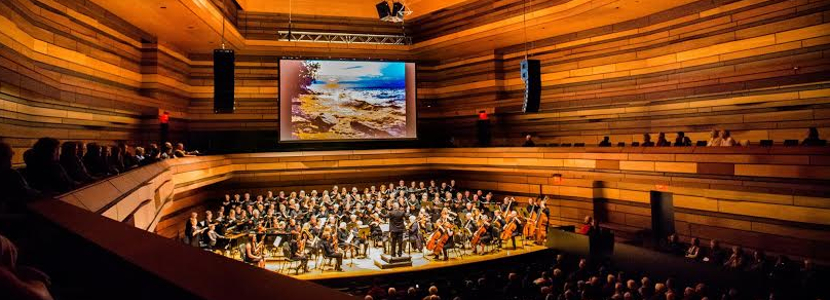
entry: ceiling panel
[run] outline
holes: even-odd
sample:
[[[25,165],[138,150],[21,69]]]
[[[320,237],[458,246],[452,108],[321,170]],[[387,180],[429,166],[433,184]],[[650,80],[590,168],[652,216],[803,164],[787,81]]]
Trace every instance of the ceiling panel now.
[[[340,16],[348,17],[377,18],[377,12],[375,6],[381,0],[338,0],[334,1],[314,0],[237,0],[243,10],[255,12],[288,13],[311,15]],[[446,8],[469,0],[400,0],[413,11],[412,18],[438,10]]]

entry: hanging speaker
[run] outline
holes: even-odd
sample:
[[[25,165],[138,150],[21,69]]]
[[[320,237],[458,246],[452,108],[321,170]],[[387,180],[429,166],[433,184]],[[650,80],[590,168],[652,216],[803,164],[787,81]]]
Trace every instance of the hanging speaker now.
[[[541,65],[539,60],[523,60],[521,63],[521,77],[525,84],[525,92],[523,106],[523,112],[538,112],[540,108],[541,86]]]
[[[234,81],[235,57],[233,49],[214,49],[214,113],[233,113],[235,109],[234,90]]]
[[[379,19],[383,19],[390,16],[391,14],[391,10],[389,5],[387,1],[384,0],[377,4],[376,3],[376,8],[378,13]]]
[[[405,8],[403,4],[399,2],[394,2],[392,8],[391,15],[394,16],[403,16],[404,12],[404,8]]]

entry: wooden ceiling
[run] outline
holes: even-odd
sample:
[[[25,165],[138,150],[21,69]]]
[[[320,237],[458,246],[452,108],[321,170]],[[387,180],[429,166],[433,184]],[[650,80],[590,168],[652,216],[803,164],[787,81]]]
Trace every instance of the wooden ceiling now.
[[[287,13],[291,12],[295,14],[351,17],[366,18],[377,18],[377,13],[375,6],[381,0],[332,0],[328,1],[318,0],[237,0],[243,10],[254,12]],[[409,7],[413,12],[410,17],[415,17],[471,0],[399,0]]]
[[[491,22],[465,30],[454,32],[407,46],[383,46],[287,42],[246,39],[228,22],[210,0],[160,0],[126,1],[90,0],[145,31],[157,37],[158,42],[186,54],[207,53],[221,44],[223,23],[228,46],[244,53],[283,55],[287,53],[314,53],[322,51],[333,57],[338,55],[338,50],[355,56],[360,51],[375,54],[379,50],[391,55],[404,55],[420,59],[440,60],[488,51],[522,43],[525,37],[524,25],[525,19],[521,14],[503,19],[494,18]],[[562,4],[526,13],[527,40],[537,40],[608,25],[645,16],[689,3],[694,0],[571,0]],[[332,1],[310,0],[292,0],[297,12],[302,11],[319,14],[342,13],[346,17],[377,17],[372,0],[344,0]],[[470,1],[450,0],[412,0],[411,5],[416,12],[418,7],[424,7],[423,11],[438,11],[458,3]],[[277,11],[285,8],[278,5],[289,0],[241,0],[239,4],[245,8]],[[356,8],[365,4],[369,9]]]

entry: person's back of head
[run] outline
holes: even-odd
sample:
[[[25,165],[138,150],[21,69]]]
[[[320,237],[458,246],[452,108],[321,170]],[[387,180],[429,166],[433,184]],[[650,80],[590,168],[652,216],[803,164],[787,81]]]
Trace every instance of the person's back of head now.
[[[4,170],[11,169],[14,152],[10,145],[4,142],[0,142],[0,170]]]
[[[61,161],[72,159],[74,160],[77,154],[77,143],[73,142],[64,142],[61,146],[61,150],[60,157]]]
[[[818,131],[816,127],[810,127],[808,130],[808,139],[819,139],[819,135]]]
[[[57,139],[46,137],[39,139],[32,147],[34,158],[36,163],[44,163],[53,162],[58,160],[58,150],[60,143]]]

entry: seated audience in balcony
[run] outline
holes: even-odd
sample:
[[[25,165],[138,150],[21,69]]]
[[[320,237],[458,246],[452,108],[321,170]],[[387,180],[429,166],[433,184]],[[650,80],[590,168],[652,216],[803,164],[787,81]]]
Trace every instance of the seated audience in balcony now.
[[[802,141],[801,145],[806,146],[825,146],[826,144],[826,140],[824,140],[820,139],[818,131],[816,127],[810,127],[808,130],[808,136]]]
[[[703,259],[704,262],[708,262],[716,265],[720,265],[724,262],[726,254],[722,248],[717,240],[713,239],[710,241],[710,245]]]
[[[770,270],[769,262],[764,252],[760,250],[756,250],[753,254],[752,258],[748,264],[747,271],[753,272],[760,275],[766,276]]]
[[[81,147],[80,143],[72,142],[64,142],[61,146],[60,163],[66,171],[69,176],[75,181],[83,184],[85,183],[89,183],[95,180],[88,172],[78,154]]]
[[[710,132],[710,137],[708,141],[707,142],[707,147],[718,146],[720,146],[721,142],[720,135],[719,131],[716,129],[712,129]]]
[[[183,143],[177,143],[175,148],[174,155],[177,158],[189,156],[194,156],[199,154],[199,151],[189,151],[191,152],[186,151]]]
[[[133,157],[134,161],[137,166],[143,165],[144,164],[143,162],[145,159],[145,152],[143,147],[136,147],[135,150],[135,154]]]
[[[17,259],[18,255],[17,247],[6,237],[0,235],[0,293],[3,299],[28,300],[49,300],[53,299],[49,291],[49,287],[51,283],[49,276],[37,269],[26,266],[18,265]]]
[[[721,130],[720,133],[720,137],[721,141],[720,146],[736,146],[737,142],[731,137],[731,134],[729,130]]]
[[[680,243],[678,235],[676,233],[674,234],[669,235],[663,247],[665,252],[676,255],[680,255],[684,253],[684,248],[682,244]]]
[[[732,252],[730,256],[724,264],[725,268],[736,270],[741,270],[745,267],[746,261],[742,247],[738,246],[732,246]]]
[[[141,165],[146,165],[151,164],[157,162],[161,160],[160,155],[160,150],[157,144],[153,143],[151,143],[147,149],[145,151],[144,158]]]
[[[86,152],[83,158],[83,162],[89,174],[93,176],[100,177],[109,176],[108,168],[102,156],[102,147],[95,143],[89,143],[86,147]]]
[[[658,139],[656,143],[656,146],[659,147],[664,147],[671,146],[671,143],[666,139],[665,134],[664,132],[659,132],[658,135]]]
[[[699,240],[698,238],[692,238],[691,241],[690,245],[687,249],[685,253],[685,257],[693,260],[697,260],[699,256],[700,253]]]
[[[22,211],[27,200],[33,199],[40,195],[38,191],[31,188],[25,178],[16,170],[12,168],[12,160],[14,152],[10,145],[5,143],[0,142],[0,191],[0,212],[18,212]]]
[[[522,147],[535,147],[535,143],[533,142],[532,137],[529,133],[528,135],[526,135],[524,143],[523,142]]]
[[[691,146],[692,142],[690,138],[685,136],[685,132],[680,131],[678,133],[677,131],[677,136],[674,143],[674,146]]]
[[[168,159],[175,158],[175,154],[173,152],[173,148],[172,143],[169,142],[165,142],[162,146],[160,152],[160,158],[163,160]]]
[[[641,145],[643,147],[650,147],[654,146],[654,142],[651,141],[651,137],[650,134],[646,133],[644,134],[643,135],[643,141]]]
[[[67,173],[59,162],[59,150],[60,142],[53,138],[41,138],[35,144],[32,149],[30,159],[26,161],[27,167],[27,179],[32,187],[43,192],[53,194],[59,194],[67,192],[73,189],[76,184]]]
[[[117,146],[112,146],[107,148],[110,150],[107,161],[111,168],[119,173],[123,173],[126,170],[124,162],[124,156],[122,151],[123,149]]]
[[[610,147],[611,145],[610,139],[609,136],[605,136],[602,141],[597,145],[600,147]]]

